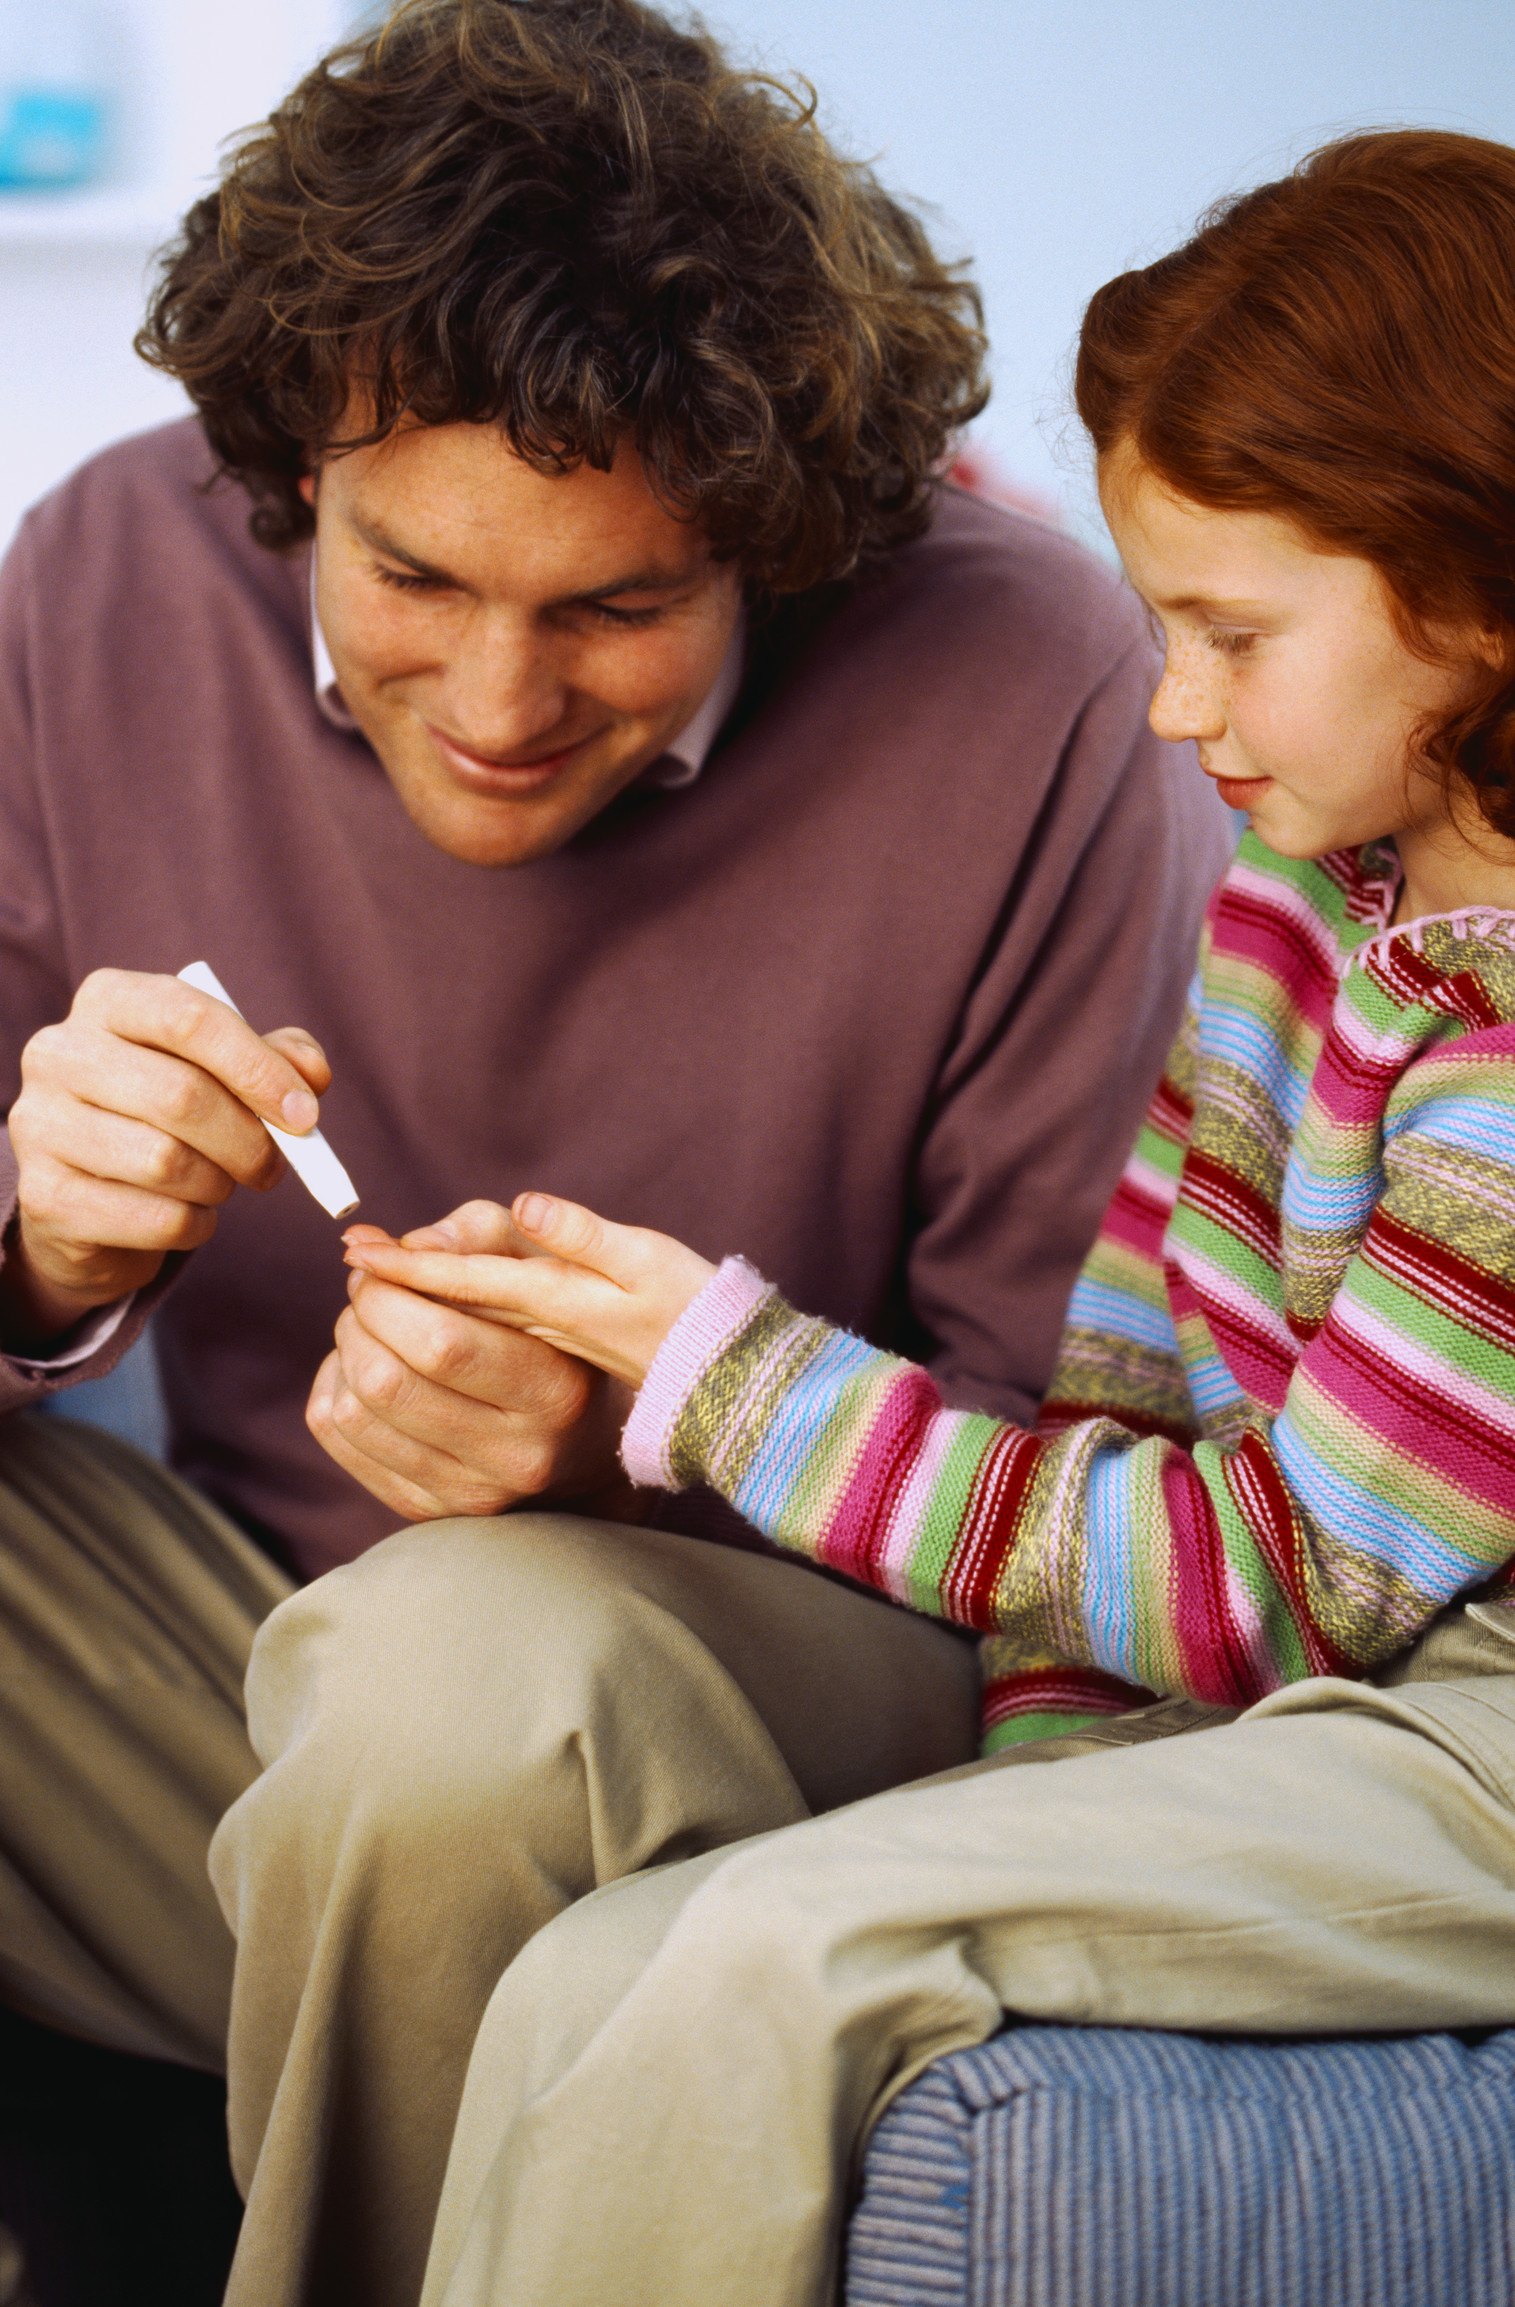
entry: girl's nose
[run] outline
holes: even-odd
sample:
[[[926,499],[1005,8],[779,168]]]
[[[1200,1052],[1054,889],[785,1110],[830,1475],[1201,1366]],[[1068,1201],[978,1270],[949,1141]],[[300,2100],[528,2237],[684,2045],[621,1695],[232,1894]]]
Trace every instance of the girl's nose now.
[[[1169,647],[1161,680],[1155,690],[1149,710],[1149,724],[1159,737],[1176,742],[1188,739],[1211,742],[1224,734],[1225,724],[1219,667],[1207,667],[1192,650],[1177,651]]]

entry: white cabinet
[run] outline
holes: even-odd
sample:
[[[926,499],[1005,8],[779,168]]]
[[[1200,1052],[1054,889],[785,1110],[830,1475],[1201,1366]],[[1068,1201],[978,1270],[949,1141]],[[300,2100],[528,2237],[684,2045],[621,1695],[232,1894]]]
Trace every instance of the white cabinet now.
[[[97,184],[67,192],[0,191],[0,544],[7,540],[22,509],[95,448],[127,432],[169,418],[186,406],[177,387],[145,369],[130,349],[141,315],[149,259],[190,201],[212,181],[221,140],[262,118],[311,63],[342,36],[362,10],[345,0],[84,0],[95,27],[115,110],[106,165]],[[47,0],[0,0],[0,18],[42,4]]]

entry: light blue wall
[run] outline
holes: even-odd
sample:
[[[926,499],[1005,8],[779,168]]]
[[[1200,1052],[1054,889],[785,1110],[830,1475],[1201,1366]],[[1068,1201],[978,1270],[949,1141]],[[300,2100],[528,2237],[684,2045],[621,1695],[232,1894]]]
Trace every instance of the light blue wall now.
[[[995,348],[996,394],[983,430],[1000,457],[1021,479],[1086,511],[1087,489],[1057,468],[1052,435],[1066,399],[1065,364],[1084,300],[1103,279],[1172,245],[1215,196],[1276,174],[1315,144],[1349,127],[1416,123],[1457,127],[1515,143],[1515,0],[1099,0],[823,0],[712,0],[708,20],[744,50],[807,72],[821,90],[825,119],[852,150],[877,155],[885,179],[938,207],[942,241],[976,257]]]

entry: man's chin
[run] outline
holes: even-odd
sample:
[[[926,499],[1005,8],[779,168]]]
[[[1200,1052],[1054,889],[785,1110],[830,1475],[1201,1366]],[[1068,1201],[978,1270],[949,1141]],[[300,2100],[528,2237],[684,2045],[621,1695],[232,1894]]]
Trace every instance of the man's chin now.
[[[416,829],[437,848],[460,862],[486,867],[518,866],[555,853],[598,815],[633,776],[634,770],[608,790],[578,791],[571,786],[519,798],[484,798],[451,790],[398,788],[399,797]]]

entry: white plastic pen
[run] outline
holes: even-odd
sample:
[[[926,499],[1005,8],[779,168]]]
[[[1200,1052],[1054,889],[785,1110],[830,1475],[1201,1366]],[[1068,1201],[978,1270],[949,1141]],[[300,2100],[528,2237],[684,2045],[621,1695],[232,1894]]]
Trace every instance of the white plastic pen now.
[[[302,1136],[289,1133],[265,1121],[264,1126],[312,1195],[335,1220],[346,1217],[358,1207],[359,1197],[349,1176],[318,1128]],[[242,1013],[208,964],[198,960],[178,972],[181,980],[221,1002],[241,1017]]]

